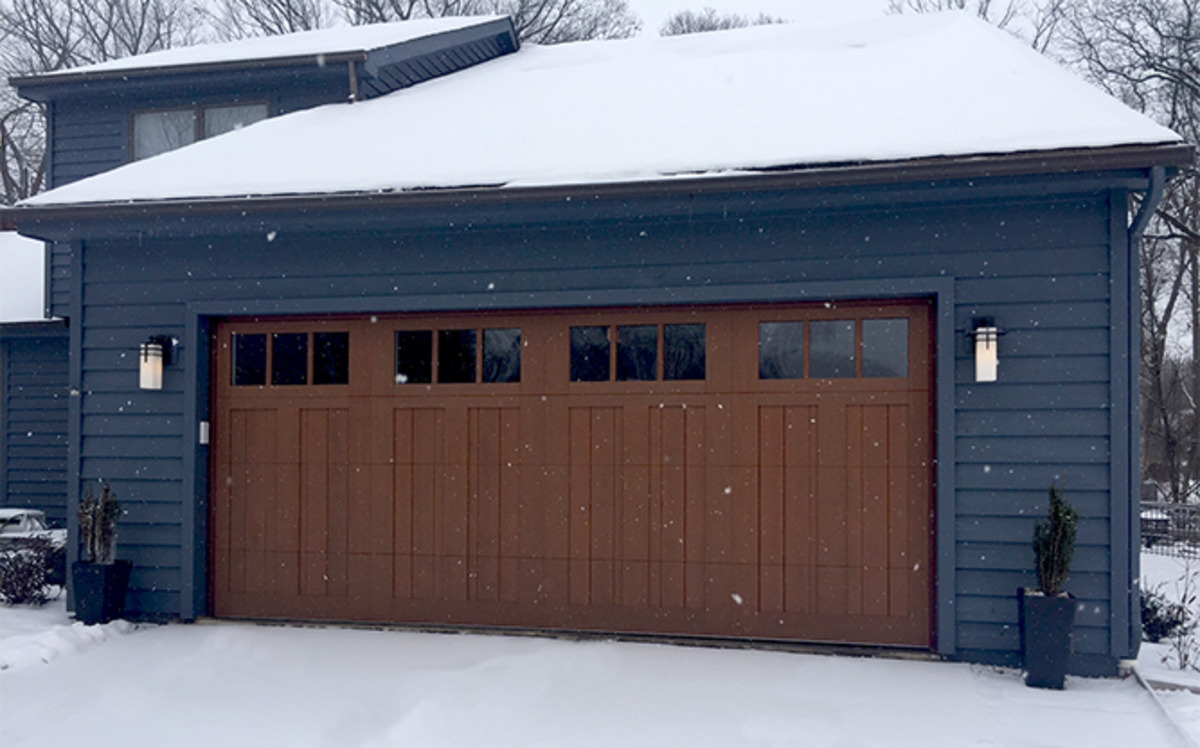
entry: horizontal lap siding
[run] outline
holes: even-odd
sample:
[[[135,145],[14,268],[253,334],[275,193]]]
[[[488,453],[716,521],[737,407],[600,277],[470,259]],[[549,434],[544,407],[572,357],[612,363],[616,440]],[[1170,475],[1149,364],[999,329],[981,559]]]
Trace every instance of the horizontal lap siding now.
[[[128,159],[129,136],[128,129],[129,111],[124,107],[109,102],[92,104],[65,102],[56,102],[54,109],[54,125],[50,157],[51,185],[57,187],[123,165]]]
[[[2,397],[3,451],[3,505],[42,509],[53,526],[66,527],[66,490],[68,402],[68,368],[66,331],[61,329],[61,335],[0,341],[0,393]]]
[[[168,372],[164,394],[137,395],[133,352],[148,333],[181,335],[185,321],[181,300],[287,301],[293,299],[445,298],[444,307],[470,310],[482,305],[536,306],[538,292],[551,290],[581,306],[610,304],[614,293],[666,288],[684,289],[694,298],[706,289],[722,289],[725,299],[749,301],[772,285],[859,279],[950,278],[955,282],[955,329],[969,329],[973,316],[994,316],[1004,330],[999,383],[975,385],[969,343],[961,333],[954,334],[954,356],[957,516],[936,518],[957,528],[957,633],[960,649],[1010,654],[1015,648],[1016,586],[1032,583],[1032,523],[1045,512],[1047,488],[1056,477],[1084,513],[1077,569],[1069,586],[1081,600],[1080,652],[1107,653],[1109,595],[1107,555],[1109,487],[1109,291],[1107,194],[1072,199],[1015,201],[997,205],[757,214],[754,204],[731,201],[717,218],[649,218],[612,225],[543,226],[532,212],[520,228],[474,228],[467,219],[435,230],[414,230],[381,236],[302,236],[265,231],[243,238],[97,246],[89,256],[84,343],[85,383],[95,388],[84,397],[83,418],[85,478],[103,470],[126,472],[134,496],[166,498],[179,484],[180,460],[142,439],[147,435],[179,435],[183,381],[178,366]],[[129,439],[129,446],[108,446],[114,440]]]

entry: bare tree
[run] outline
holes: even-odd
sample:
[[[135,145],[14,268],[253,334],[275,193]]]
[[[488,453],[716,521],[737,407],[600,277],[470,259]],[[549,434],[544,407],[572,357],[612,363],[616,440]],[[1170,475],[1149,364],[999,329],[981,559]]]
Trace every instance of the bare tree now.
[[[215,8],[205,11],[219,39],[229,40],[268,35],[277,35],[329,27],[334,17],[334,9],[327,0],[219,0]]]
[[[949,10],[972,10],[981,18],[1001,28],[1007,27],[1021,12],[1023,4],[1020,0],[1003,0],[999,3],[992,0],[889,0],[889,10],[894,13],[914,12],[919,13],[937,12]]]
[[[1144,414],[1143,430],[1146,476],[1167,486],[1172,500],[1183,501],[1200,493],[1200,424],[1196,406],[1200,399],[1200,190],[1200,169],[1193,163],[1170,184],[1144,242],[1142,264],[1143,321],[1142,372]],[[1073,4],[1063,20],[1063,56],[1099,85],[1194,143],[1200,141],[1200,0],[1087,0]]]
[[[333,4],[340,8],[345,18],[353,25],[360,25],[393,21],[403,21],[420,15],[422,10],[422,0],[332,0]]]
[[[747,27],[753,25],[763,25],[785,23],[785,19],[761,13],[755,17],[745,16],[734,13],[719,14],[713,7],[705,7],[702,11],[682,10],[669,17],[659,28],[659,35],[664,36],[673,36]]]
[[[465,16],[490,14],[511,16],[520,39],[534,43],[549,44],[590,39],[609,39],[630,37],[640,29],[640,21],[629,9],[627,0],[332,0],[352,24],[359,24],[403,20],[424,17]]]
[[[889,0],[889,12],[899,14],[908,12],[922,13],[959,10],[973,13],[982,19],[1019,37],[1041,52],[1051,52],[1066,8],[1073,0]]]
[[[195,40],[200,28],[197,11],[183,0],[0,0],[0,70],[6,78],[57,70],[162,49]],[[38,106],[20,100],[7,86],[0,96],[0,197],[6,204],[29,196],[44,188],[44,114]]]

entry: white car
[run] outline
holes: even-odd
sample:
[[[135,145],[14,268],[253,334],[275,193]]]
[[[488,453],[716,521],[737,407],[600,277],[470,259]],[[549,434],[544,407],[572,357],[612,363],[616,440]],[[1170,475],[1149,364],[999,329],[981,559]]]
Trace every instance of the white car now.
[[[67,530],[48,528],[44,511],[24,508],[0,508],[0,549],[13,546],[23,539],[38,537],[47,538],[55,548],[64,548],[67,543]]]

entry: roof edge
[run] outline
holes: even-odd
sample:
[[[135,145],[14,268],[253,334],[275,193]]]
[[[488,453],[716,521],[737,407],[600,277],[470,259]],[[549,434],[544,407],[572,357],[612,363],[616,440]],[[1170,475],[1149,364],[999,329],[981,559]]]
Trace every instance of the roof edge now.
[[[243,60],[119,69],[77,73],[63,72],[51,74],[9,77],[8,83],[15,88],[28,87],[46,88],[85,82],[119,79],[154,77],[166,74],[183,74],[221,72],[236,70],[293,67],[303,67],[321,64],[333,64],[352,61],[361,62],[368,59],[368,50],[346,50],[334,53],[295,55],[283,57],[251,58]]]
[[[65,335],[68,328],[65,320],[54,317],[54,319],[4,322],[0,322],[0,340],[44,337],[50,335],[56,336]]]
[[[962,156],[947,156],[880,162],[859,162],[805,166],[779,166],[722,175],[686,174],[644,181],[533,186],[480,185],[393,191],[286,194],[232,197],[100,202],[0,207],[0,222],[22,225],[45,220],[93,220],[142,216],[272,212],[284,210],[345,210],[365,207],[458,205],[579,198],[623,198],[680,194],[761,191],[1001,177],[1148,169],[1152,167],[1183,168],[1196,162],[1196,148],[1185,142]]]
[[[86,82],[120,79],[193,74],[238,70],[295,67],[369,61],[372,52],[392,48],[402,48],[415,45],[419,47],[445,37],[466,33],[467,38],[485,37],[506,29],[516,35],[511,19],[506,16],[481,20],[477,23],[458,28],[442,30],[401,41],[358,48],[345,48],[331,52],[193,63],[124,68],[89,72],[56,71],[31,75],[10,77],[7,82],[15,88],[48,88]]]

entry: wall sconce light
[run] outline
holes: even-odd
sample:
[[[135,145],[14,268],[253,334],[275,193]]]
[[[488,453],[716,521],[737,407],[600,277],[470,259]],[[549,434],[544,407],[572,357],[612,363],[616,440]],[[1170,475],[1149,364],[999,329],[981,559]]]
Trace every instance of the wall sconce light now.
[[[998,375],[998,337],[1005,333],[996,327],[994,319],[990,317],[983,317],[973,320],[973,329],[967,334],[974,338],[975,360],[975,382],[996,382]]]
[[[148,340],[140,345],[139,365],[139,385],[142,390],[161,390],[163,383],[163,367],[171,364],[174,341],[170,336],[151,336]]]

